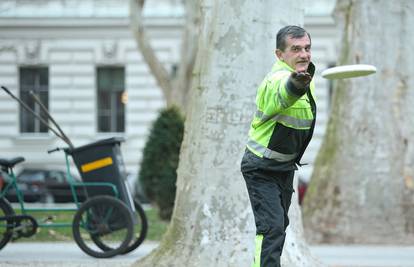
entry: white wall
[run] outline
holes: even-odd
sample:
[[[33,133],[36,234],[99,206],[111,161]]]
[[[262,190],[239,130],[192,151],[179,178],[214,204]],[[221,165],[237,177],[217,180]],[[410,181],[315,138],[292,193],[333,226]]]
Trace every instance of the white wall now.
[[[127,12],[128,1],[104,1],[120,4],[124,7],[113,10],[113,14],[99,1],[45,1],[40,4],[18,1],[8,1],[0,3],[0,10],[7,10],[0,14],[0,84],[9,88],[17,96],[19,84],[18,69],[24,65],[43,65],[49,67],[49,111],[75,145],[79,146],[100,139],[115,136],[123,136],[127,141],[122,145],[125,162],[129,171],[136,172],[141,158],[141,152],[151,123],[157,115],[157,111],[164,106],[162,94],[138,50],[128,25]],[[0,92],[0,157],[24,156],[26,161],[22,166],[64,168],[63,155],[58,153],[49,155],[45,152],[52,147],[65,145],[51,133],[35,135],[31,134],[20,134],[19,129],[19,113],[18,104],[3,92]],[[125,83],[128,94],[128,102],[125,115],[126,121],[125,133],[97,133],[96,94],[96,80],[95,75],[96,67],[103,65],[125,66],[126,79]],[[177,62],[180,42],[182,19],[174,9],[168,13],[165,5],[160,7],[158,3],[145,11],[150,14],[156,14],[159,8],[158,16],[152,15],[147,21],[153,45],[159,57],[168,67]],[[77,2],[79,6],[73,4]]]

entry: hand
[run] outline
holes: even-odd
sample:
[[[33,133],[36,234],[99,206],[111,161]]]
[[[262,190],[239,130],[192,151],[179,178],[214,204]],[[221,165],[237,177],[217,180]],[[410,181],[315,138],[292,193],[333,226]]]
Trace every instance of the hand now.
[[[310,73],[306,72],[292,72],[290,79],[293,84],[296,88],[301,89],[306,88],[310,83],[312,79],[312,77]]]

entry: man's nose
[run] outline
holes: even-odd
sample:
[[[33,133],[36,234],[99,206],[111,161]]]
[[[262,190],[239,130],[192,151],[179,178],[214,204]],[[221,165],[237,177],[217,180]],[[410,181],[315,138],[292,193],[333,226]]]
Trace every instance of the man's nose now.
[[[310,56],[310,51],[308,51],[304,48],[302,48],[299,53],[299,56],[303,58],[306,57],[306,58]]]

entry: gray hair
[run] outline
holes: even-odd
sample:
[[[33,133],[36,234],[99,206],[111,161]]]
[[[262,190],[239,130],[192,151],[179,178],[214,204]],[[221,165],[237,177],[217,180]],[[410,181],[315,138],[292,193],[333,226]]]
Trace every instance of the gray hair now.
[[[286,49],[286,39],[289,37],[297,39],[298,38],[302,38],[306,33],[311,41],[311,37],[309,33],[304,29],[298,26],[293,25],[289,25],[284,27],[280,29],[276,36],[276,49],[283,51]]]

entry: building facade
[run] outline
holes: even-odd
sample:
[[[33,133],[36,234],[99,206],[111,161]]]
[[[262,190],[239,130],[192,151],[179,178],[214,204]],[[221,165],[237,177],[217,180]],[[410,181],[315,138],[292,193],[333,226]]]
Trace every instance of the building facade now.
[[[165,103],[162,94],[141,55],[129,27],[128,0],[43,0],[39,1],[3,0],[0,4],[0,85],[4,86],[38,112],[41,108],[33,102],[30,90],[38,96],[76,147],[101,139],[116,136],[123,137],[127,140],[121,147],[128,172],[134,173],[138,171],[143,149],[151,124]],[[23,155],[26,159],[23,167],[64,168],[63,154],[46,154],[47,149],[66,145],[36,119],[24,110],[4,92],[0,92],[0,157],[9,158]],[[329,105],[329,84],[320,77],[319,72],[336,61],[335,27],[331,14],[333,1],[309,1],[304,26],[312,33],[313,57],[318,68],[316,80],[319,111],[315,136],[303,160],[312,164],[318,150],[325,130]],[[147,28],[157,55],[171,73],[179,59],[184,10],[178,0],[147,1],[144,13]],[[311,164],[300,171],[302,178],[308,179],[313,168]]]

